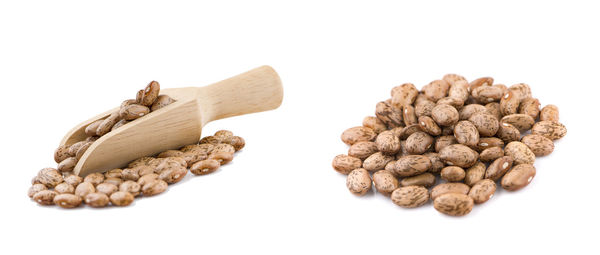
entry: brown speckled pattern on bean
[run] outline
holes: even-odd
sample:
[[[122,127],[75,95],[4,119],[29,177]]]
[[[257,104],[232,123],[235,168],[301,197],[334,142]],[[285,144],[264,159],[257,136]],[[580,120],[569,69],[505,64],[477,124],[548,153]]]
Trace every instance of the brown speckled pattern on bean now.
[[[432,166],[431,162],[427,156],[419,155],[406,155],[408,156],[403,156],[396,161],[394,168],[394,172],[397,176],[402,177],[408,177],[417,175],[425,172],[429,170]]]
[[[510,124],[512,125],[520,131],[522,132],[531,129],[535,122],[535,121],[531,116],[524,114],[510,114],[512,115],[507,115],[502,118],[501,122]]]
[[[460,109],[459,114],[459,119],[462,120],[467,120],[474,114],[480,112],[486,112],[487,110],[488,109],[484,106],[479,104],[469,104],[471,105],[466,105]]]
[[[480,113],[473,114],[469,119],[470,122],[473,123],[479,132],[481,136],[494,136],[498,130],[499,126],[499,122],[495,117],[490,114],[486,112],[478,112]]]
[[[97,136],[102,136],[106,134],[111,131],[113,126],[122,118],[120,114],[120,112],[115,112],[101,122],[98,126],[96,133]]]
[[[98,193],[91,193],[86,195],[84,200],[86,204],[90,206],[95,208],[99,208],[107,206],[110,201],[109,197],[106,194],[97,192]]]
[[[363,142],[358,142],[349,147],[348,154],[348,155],[363,160],[367,158],[369,156],[377,152],[378,151],[377,146],[375,142],[365,141],[361,141]]]
[[[519,130],[511,124],[507,123],[501,122],[499,126],[499,129],[496,135],[506,143],[508,143],[514,141],[518,141],[520,140],[520,136],[521,134]]]
[[[502,117],[503,116],[501,112],[500,103],[496,102],[492,102],[485,105],[486,111],[488,113],[495,117],[496,119],[500,120]]]
[[[158,178],[170,184],[176,183],[183,179],[187,173],[187,169],[185,167],[181,166],[177,166],[173,167],[170,167],[165,169],[160,173]]]
[[[459,109],[463,106],[465,102],[457,98],[451,97],[446,97],[441,99],[436,102],[436,105],[448,105],[453,107],[457,109]],[[433,109],[432,112],[433,114]]]
[[[422,154],[431,149],[434,141],[433,137],[424,132],[415,132],[406,139],[406,149],[409,154]]]
[[[59,171],[53,168],[44,168],[38,172],[38,174],[36,178],[36,181],[47,186],[49,188],[53,188],[57,185],[63,182],[63,178]]]
[[[43,190],[47,190],[48,189],[45,185],[41,184],[37,183],[39,184],[34,184],[29,188],[28,192],[28,196],[31,198],[38,192],[39,192]]]
[[[530,164],[521,164],[516,166],[512,169],[502,178],[501,183],[502,187],[507,190],[511,191],[515,191],[520,189],[528,185],[532,181],[536,174],[536,170],[534,166]]]
[[[197,162],[191,166],[190,171],[192,174],[199,175],[204,175],[212,173],[218,170],[221,164],[217,161],[212,159],[207,159]]]
[[[465,76],[464,78],[463,76],[456,74],[447,74],[443,76],[443,80],[447,82],[449,85],[453,85],[454,83],[458,81],[462,81],[466,82]]]
[[[360,168],[352,171],[347,177],[346,185],[348,189],[351,193],[356,195],[361,196],[367,193],[371,189],[372,183],[371,178],[367,170]]]
[[[565,136],[567,132],[567,131],[566,127],[562,124],[558,122],[550,121],[541,121],[539,122],[534,124],[532,128],[532,133],[535,134],[541,135],[548,138],[552,140],[556,140],[561,138]]]
[[[470,94],[468,88],[469,90],[469,83],[465,80],[457,80],[453,83],[451,83],[451,86],[448,92],[448,97],[452,98],[456,98],[464,102],[465,101],[467,100]]]
[[[79,141],[81,142],[77,142],[69,146],[68,153],[70,156],[71,157],[75,157],[76,153],[83,144],[88,143],[85,141]]]
[[[438,152],[445,147],[453,144],[457,144],[458,142],[454,136],[448,135],[444,135],[446,136],[440,136],[436,138],[435,147],[435,151]]]
[[[175,157],[180,157],[182,156],[184,152],[177,150],[167,150],[157,155],[157,158]]]
[[[467,194],[469,192],[470,188],[470,187],[463,183],[442,183],[433,187],[430,194],[431,199],[434,200],[438,197],[444,194],[451,193]]]
[[[81,204],[82,200],[83,199],[79,196],[72,194],[64,193],[66,194],[59,194],[54,197],[53,202],[57,205],[64,208],[73,208],[77,207]]]
[[[84,182],[90,183],[94,185],[95,186],[103,182],[105,178],[103,174],[101,173],[93,173],[88,175],[84,178]]]
[[[73,194],[75,188],[71,185],[67,183],[63,182],[64,183],[61,183],[54,188],[55,191],[60,194]]]
[[[119,187],[119,191],[127,192],[133,195],[134,197],[139,195],[141,190],[141,185],[136,182],[132,181],[126,181],[122,183],[121,183]]]
[[[175,100],[170,97],[166,95],[159,95],[156,100],[152,105],[151,107],[151,111],[155,111],[163,108],[175,102]]]
[[[515,92],[516,96],[517,94],[520,102],[521,101],[527,98],[530,98],[532,95],[531,91],[530,86],[524,83],[519,83],[517,84],[512,85],[507,89],[514,92]]]
[[[504,156],[495,160],[490,164],[486,170],[485,174],[485,178],[488,179],[495,181],[502,177],[512,166],[514,161],[512,157],[510,156]]]
[[[101,183],[96,186],[96,192],[104,193],[105,194],[109,196],[113,193],[119,190],[119,189],[116,185],[109,183]]]
[[[103,183],[107,183],[115,185],[118,187],[123,181],[121,178],[110,177],[106,177]]]
[[[402,109],[403,119],[406,126],[415,125],[413,124],[418,124],[417,118],[414,107],[410,105],[405,105],[407,106],[403,106]]]
[[[88,142],[81,146],[76,153],[75,157],[78,162],[84,154],[88,149],[88,148],[92,146],[93,142]]]
[[[55,151],[54,155],[54,159],[56,163],[60,163],[61,162],[67,158],[74,156],[75,156],[74,154],[70,154],[69,151],[69,146],[65,145],[60,145]]]
[[[411,177],[403,178],[400,183],[401,186],[420,186],[427,187],[427,188],[432,186],[435,185],[436,179],[436,177],[431,173],[424,173],[419,175]]]
[[[146,115],[150,113],[150,109],[148,107],[141,105],[137,104],[133,104],[127,106],[120,109],[119,114],[120,118],[130,121],[137,119]]]
[[[465,177],[465,170],[459,167],[455,166],[447,166],[442,169],[440,173],[441,178],[449,182],[457,182],[462,181]]]
[[[477,163],[464,171],[466,172],[464,180],[464,183],[469,186],[473,186],[476,183],[484,178],[486,171],[486,166],[485,164],[481,162],[477,162]]]
[[[501,99],[504,94],[504,92],[502,88],[494,86],[481,86],[472,91],[472,95],[474,96],[474,99],[480,103],[488,103],[498,101]]]
[[[137,159],[131,162],[128,166],[128,168],[132,168],[136,167],[140,165],[147,165],[155,158],[151,157],[143,157],[138,159]]]
[[[102,119],[101,119],[93,122],[86,127],[84,131],[86,135],[91,136],[95,136],[97,135],[97,131],[98,127],[105,121]]]
[[[443,104],[438,104],[437,106],[432,109],[432,117],[436,122],[439,125],[444,126],[448,126],[453,125],[458,122],[459,116],[458,111],[453,107],[449,105]]]
[[[345,155],[337,155],[333,160],[332,166],[336,171],[342,174],[348,174],[353,170],[361,167],[362,163],[362,161],[358,158],[352,157]]]
[[[151,181],[158,179],[158,174],[154,173],[150,174],[148,174],[140,177],[136,182],[137,183],[141,186],[143,186]]]
[[[362,124],[363,126],[372,129],[376,133],[380,133],[387,130],[387,127],[384,122],[379,119],[379,118],[372,116],[368,116],[364,118]]]
[[[502,148],[500,147],[491,147],[484,150],[480,153],[480,160],[483,162],[490,162],[496,160],[496,159],[501,157],[504,156],[504,152]]]
[[[116,123],[115,123],[111,129],[111,132],[125,125],[131,121],[124,120],[126,119],[122,119],[120,120]]]
[[[468,196],[463,194],[453,193],[449,193],[440,196],[434,200],[434,208],[440,212],[452,216],[463,216],[471,212],[473,208],[474,202],[472,198]]]
[[[415,105],[415,113],[418,117],[427,116],[431,117],[431,112],[433,108],[434,108],[436,104],[434,102],[427,100],[425,100],[425,101]]]
[[[397,178],[392,174],[392,172],[385,170],[379,170],[373,174],[373,182],[375,187],[377,191],[378,192],[386,196],[389,196],[393,191],[399,187],[399,183]]]
[[[523,114],[529,115],[530,116],[535,120],[539,116],[540,110],[540,103],[538,99],[534,98],[526,98],[520,103],[518,113]]]
[[[372,141],[376,138],[376,133],[371,129],[366,127],[358,126],[360,127],[355,127],[348,129],[342,133],[341,138],[343,142],[349,145],[351,145],[357,142],[362,141]]]
[[[434,80],[428,84],[423,87],[422,90],[425,96],[430,100],[434,102],[438,101],[438,100],[447,96],[448,91],[451,85],[444,80]]]
[[[117,192],[112,193],[109,197],[112,204],[116,206],[127,206],[131,204],[134,200],[134,196],[130,193],[121,191],[117,191]]]
[[[405,126],[403,121],[401,109],[392,107],[390,103],[385,101],[381,101],[376,106],[376,110],[375,114],[388,128],[401,127]]]
[[[427,189],[421,186],[407,186],[405,187],[401,187],[393,191],[391,197],[393,203],[399,206],[406,208],[413,208],[421,206],[427,203],[429,199],[429,194]]]
[[[94,185],[90,183],[86,182],[81,182],[75,189],[75,190],[74,194],[80,196],[80,197],[84,197],[88,194],[96,192]]]
[[[379,170],[384,169],[388,162],[393,161],[395,157],[390,155],[386,155],[380,152],[378,152],[373,154],[365,159],[362,165],[362,167],[369,171],[375,171]]]
[[[78,159],[75,157],[69,157],[58,164],[57,169],[58,170],[62,172],[68,172],[72,171],[75,167],[77,163]],[[84,148],[82,147],[81,147],[79,148]]]
[[[406,105],[411,105],[414,101],[419,93],[419,92],[416,88],[412,83],[406,83],[392,89],[392,104],[394,107],[401,108]]]
[[[428,116],[422,116],[418,118],[418,120],[419,124],[422,129],[423,130],[427,133],[433,136],[437,136],[441,134],[442,130],[432,118]]]
[[[478,78],[470,82],[469,87],[469,89],[472,93],[473,96],[475,92],[479,87],[488,87],[492,85],[494,81],[495,80],[491,77],[480,77],[482,78]]]
[[[515,165],[522,164],[533,164],[535,161],[535,155],[528,146],[521,142],[515,141],[513,141],[506,145],[504,149],[505,153],[505,155],[512,157],[514,159],[514,163]]]
[[[504,147],[504,142],[500,139],[496,137],[481,137],[478,142],[476,146],[473,148],[477,151],[480,152],[486,149],[494,147]]]
[[[160,90],[160,86],[158,82],[156,81],[151,81],[146,87],[143,91],[140,102],[143,105],[149,107],[154,104],[159,95]]]
[[[554,144],[552,140],[540,135],[532,134],[531,134],[524,136],[521,140],[521,142],[528,146],[531,150],[537,157],[544,156],[548,155],[553,152],[554,148]]]
[[[143,195],[148,196],[153,196],[159,194],[167,190],[168,185],[169,184],[164,181],[159,179],[155,179],[143,185],[142,189]]]
[[[559,110],[557,106],[555,105],[550,104],[543,107],[540,111],[540,121],[548,121],[559,122]]]
[[[468,194],[468,196],[472,198],[475,204],[480,204],[485,202],[489,200],[494,194],[496,190],[496,183],[493,181],[489,179],[483,179],[474,184],[471,188]]]
[[[378,150],[385,154],[389,155],[393,155],[397,153],[400,149],[401,143],[400,145],[400,140],[397,136],[396,137],[392,131],[384,131],[379,134],[376,138],[375,143],[377,147]]]
[[[424,131],[419,124],[415,124],[413,125],[407,126],[402,129],[398,135],[398,136],[401,140],[405,140],[411,135],[416,132],[422,132]]]
[[[444,163],[441,158],[440,158],[438,153],[434,152],[429,152],[422,155],[428,157],[431,162],[431,166],[428,171],[432,173],[439,173],[444,166]]]
[[[458,166],[464,168],[470,167],[476,163],[478,158],[478,153],[470,148],[464,145],[460,144],[452,144],[441,149],[439,153],[440,157],[446,164],[451,165]]]
[[[43,190],[34,194],[32,199],[41,205],[50,205],[54,204],[54,198],[59,194],[55,191],[51,190]]]
[[[517,113],[518,108],[520,101],[519,95],[518,95],[513,91],[507,91],[505,95],[502,98],[500,102],[500,108],[502,115],[509,115]]]
[[[469,146],[476,146],[479,140],[479,132],[476,127],[472,122],[468,121],[459,121],[455,126],[454,131],[454,135],[458,143],[463,144]]]

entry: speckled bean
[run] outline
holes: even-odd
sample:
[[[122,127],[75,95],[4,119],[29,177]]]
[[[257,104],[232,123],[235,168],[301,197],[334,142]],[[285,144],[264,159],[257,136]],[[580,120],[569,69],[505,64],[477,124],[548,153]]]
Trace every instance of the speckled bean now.
[[[561,138],[565,136],[567,132],[567,131],[566,127],[562,124],[558,122],[550,121],[541,121],[537,123],[534,124],[532,128],[532,133],[535,134],[543,136],[552,140],[556,140]]]
[[[490,164],[487,169],[485,173],[485,178],[488,179],[495,181],[499,179],[512,167],[513,163],[513,158],[510,156],[504,156],[502,157],[497,159]]]
[[[362,163],[362,161],[358,158],[353,157],[346,155],[339,155],[334,158],[334,159],[332,163],[333,168],[338,172],[344,174],[348,174],[353,170],[361,167]]]
[[[411,177],[404,178],[400,181],[400,185],[404,187],[405,186],[417,186],[430,187],[434,185],[436,181],[436,177],[431,173],[425,173]]]
[[[475,204],[480,204],[485,202],[489,200],[494,194],[496,190],[496,183],[493,181],[489,179],[483,179],[474,184],[471,188],[468,194],[468,196],[472,198]]]
[[[532,180],[536,174],[536,170],[534,166],[530,164],[521,164],[512,168],[509,172],[505,174],[501,181],[501,184],[504,189],[511,191],[515,191],[520,189],[528,185]]]
[[[521,142],[514,141],[507,144],[504,149],[506,156],[511,156],[514,160],[514,165],[523,164],[533,164],[535,161],[535,155],[527,145]]]
[[[550,104],[545,106],[541,109],[539,117],[540,117],[540,121],[548,121],[559,122],[559,110],[557,106],[555,105]]]
[[[529,147],[534,154],[539,157],[540,156],[544,156],[548,155],[553,152],[554,148],[554,144],[553,141],[543,136],[534,134],[530,134],[525,136],[521,139],[521,142]]]
[[[384,169],[387,164],[388,163],[393,160],[394,160],[394,156],[386,155],[380,152],[377,152],[366,158],[362,164],[363,168],[369,171],[375,171],[379,170]]]
[[[391,197],[393,203],[399,206],[406,208],[413,208],[421,206],[427,203],[429,199],[429,193],[427,189],[421,186],[406,186],[398,188],[392,192]]]
[[[379,170],[373,174],[373,179],[374,185],[377,191],[382,194],[386,196],[390,196],[390,195],[393,191],[399,187],[399,183],[397,179],[393,174],[392,172],[385,170]]]
[[[454,216],[463,216],[471,212],[472,208],[473,208],[474,202],[472,198],[468,196],[463,194],[453,193],[448,193],[440,196],[434,200],[434,208],[440,212],[447,215]]]
[[[375,139],[376,135],[375,131],[371,129],[366,127],[361,126],[359,127],[355,127],[348,129],[342,133],[341,138],[343,142],[349,145],[351,145],[357,142],[362,141],[372,141]]]

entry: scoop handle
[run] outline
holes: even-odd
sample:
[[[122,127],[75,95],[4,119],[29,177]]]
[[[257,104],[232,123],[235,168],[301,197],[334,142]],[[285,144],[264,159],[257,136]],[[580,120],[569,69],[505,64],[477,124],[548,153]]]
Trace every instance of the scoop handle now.
[[[216,83],[201,88],[197,96],[202,113],[201,116],[203,125],[211,121],[233,116],[259,112],[275,109],[281,105],[283,98],[283,89],[280,77],[272,67],[265,65]]]

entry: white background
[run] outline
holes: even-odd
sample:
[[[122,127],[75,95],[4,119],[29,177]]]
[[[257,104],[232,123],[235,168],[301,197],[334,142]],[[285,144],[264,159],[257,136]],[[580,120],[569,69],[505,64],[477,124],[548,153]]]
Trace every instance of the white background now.
[[[552,252],[575,254],[598,254],[598,182],[600,178],[597,160],[597,102],[600,49],[598,8],[590,1],[541,2],[503,1],[496,3],[453,1],[402,3],[398,1],[302,1],[296,3],[281,1],[213,1],[207,2],[103,1],[94,3],[81,1],[1,1],[0,6],[0,83],[2,87],[0,141],[3,158],[1,192],[0,253],[63,254],[159,254],[368,254],[412,253],[513,254]],[[413,82],[419,87],[448,73],[459,73],[471,80],[483,76],[493,76],[499,84],[529,83],[542,104],[554,103],[561,108],[561,120],[568,128],[568,136],[557,142],[554,153],[535,162],[538,172],[532,184],[517,193],[499,191],[490,202],[476,207],[467,217],[453,218],[439,214],[430,204],[419,209],[402,209],[376,192],[359,198],[346,191],[345,177],[331,170],[331,158],[348,150],[338,137],[344,129],[361,124],[363,116],[373,115],[376,102],[387,99],[391,88],[405,82]],[[128,208],[66,210],[39,206],[25,195],[32,177],[43,167],[56,166],[51,155],[61,138],[72,126],[131,97],[151,80],[158,80],[163,87],[203,86],[265,64],[275,67],[284,82],[285,98],[279,110],[218,121],[205,126],[205,135],[225,127],[246,139],[247,147],[235,157],[234,162],[211,176],[189,177],[160,196],[137,200]]]

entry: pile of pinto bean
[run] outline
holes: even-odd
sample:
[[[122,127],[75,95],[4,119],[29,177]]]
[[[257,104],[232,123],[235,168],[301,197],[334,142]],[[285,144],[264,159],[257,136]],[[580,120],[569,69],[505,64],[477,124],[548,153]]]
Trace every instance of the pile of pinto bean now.
[[[494,83],[494,78],[484,77],[469,81],[462,76],[448,73],[441,79],[432,81],[418,90],[411,82],[392,88],[390,99],[377,103],[374,116],[364,117],[363,125],[346,129],[341,136],[342,141],[350,146],[347,155],[339,155],[334,158],[332,166],[337,172],[347,175],[347,187],[353,194],[361,196],[370,191],[373,185],[377,192],[389,197],[396,205],[407,208],[423,206],[432,200],[435,209],[447,215],[462,216],[472,211],[474,204],[481,204],[491,199],[498,185],[509,191],[516,191],[528,185],[537,173],[534,164],[536,157],[549,155],[554,149],[554,141],[566,135],[566,127],[560,123],[558,107],[549,103],[542,108],[540,101],[532,96],[530,85],[520,83],[509,86]]]

